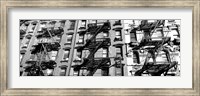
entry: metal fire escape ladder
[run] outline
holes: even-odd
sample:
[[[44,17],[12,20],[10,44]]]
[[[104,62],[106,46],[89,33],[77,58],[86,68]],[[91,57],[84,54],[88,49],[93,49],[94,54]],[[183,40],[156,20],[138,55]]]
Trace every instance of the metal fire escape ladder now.
[[[89,68],[88,73],[87,71],[87,76],[93,76],[93,75],[97,70],[99,68],[104,64],[109,62],[109,61],[105,59],[101,59],[98,63],[97,61],[97,65],[94,65],[93,68]]]
[[[166,65],[167,64],[163,65],[155,65],[155,63],[157,62],[153,61],[153,65],[148,63],[150,58],[154,58],[155,60],[158,55],[159,51],[161,51],[161,50],[163,46],[168,40],[167,39],[169,38],[161,37],[163,38],[161,42],[160,40],[160,44],[158,41],[159,44],[152,43],[154,42],[152,41],[145,42],[148,44],[142,45],[145,46],[149,44],[152,45],[156,45],[155,48],[146,49],[150,51],[153,50],[157,50],[158,53],[155,55],[155,52],[157,51],[148,52],[149,55],[150,53],[151,55],[151,57],[150,57],[147,55],[146,60],[145,58],[145,62],[142,68],[143,69],[141,69],[137,71],[136,70],[135,76],[141,76],[141,73],[142,75],[144,71],[149,71],[149,73],[155,76],[158,76],[162,74],[163,72],[165,76],[166,75],[169,69],[173,67],[178,63],[176,62],[172,62],[169,60],[168,59],[168,64]],[[160,21],[159,20],[156,24],[156,25],[152,31],[151,30],[150,39],[152,35],[155,31],[155,30],[157,27]],[[166,53],[166,56],[166,57],[170,59],[170,55],[167,55],[168,54],[170,53]],[[152,55],[152,54],[154,54],[154,56]],[[142,46],[138,46],[141,47],[142,47]]]
[[[104,41],[99,41],[101,42],[98,42],[97,46],[94,47],[96,48],[91,48],[90,50],[90,54],[85,58],[82,64],[78,66],[78,70],[80,70],[81,67],[86,66],[86,64],[89,65],[91,61],[90,59],[94,59],[94,55],[99,48],[101,48],[102,44],[103,46]]]
[[[86,67],[88,67],[88,71],[87,74],[88,72],[87,76],[92,76],[97,70],[100,66],[108,62],[109,61],[105,58],[100,59],[100,62],[96,62],[95,63],[94,57],[94,55],[99,48],[101,48],[104,43],[106,43],[106,46],[109,42],[106,41],[111,39],[108,38],[102,41],[99,41],[101,42],[97,45],[99,46],[97,47],[93,50],[92,54],[88,56],[89,60],[91,58],[93,60],[94,60],[94,61],[89,61],[87,61],[89,62],[85,64],[89,65]],[[93,68],[90,67],[91,65],[92,67]]]
[[[90,49],[90,53],[87,58],[92,58],[93,56],[96,52],[101,46],[103,43],[103,41],[99,42],[96,43],[98,43],[97,46],[96,45],[94,49]]]
[[[160,20],[158,21],[157,21],[155,26],[153,30],[151,31],[150,36],[151,37],[155,31],[158,26],[158,24],[162,21]]]
[[[44,54],[43,53],[42,58],[43,56],[44,55],[47,55],[49,60],[50,60],[50,57],[47,51],[47,47],[46,49],[47,45],[45,45],[42,43],[41,43],[44,50]],[[53,37],[47,28],[47,31],[50,36],[50,37],[53,41],[54,43],[55,41]]]
[[[95,34],[93,34],[93,36],[87,41],[85,45],[80,48],[79,50],[82,50],[88,46],[89,46],[89,45],[92,41],[93,40],[95,39],[98,34],[102,31],[103,26],[97,26],[99,27],[95,30]]]
[[[40,52],[37,56],[39,60],[37,63],[38,64],[37,67],[38,65],[42,73],[42,71],[41,65],[42,61],[44,61],[46,59],[46,55],[47,55],[49,60],[50,60],[50,57],[47,51],[47,43],[45,46],[43,42],[41,42],[42,47],[40,47],[44,49],[42,53],[42,49]],[[55,41],[53,37],[47,28],[47,32],[49,33],[50,37],[53,41]],[[41,74],[44,75],[44,73]]]
[[[103,26],[100,26],[95,30],[96,33],[86,42],[86,44],[80,48],[79,50],[82,50],[87,47],[91,44],[92,40],[94,40],[95,39],[97,34],[100,33],[102,31],[102,28]],[[74,69],[76,70],[80,70],[82,66],[83,67],[88,61],[87,59],[84,59],[83,63],[82,64],[75,67]],[[87,58],[91,58],[91,56],[93,56],[95,52],[95,49],[94,52],[91,53],[91,50],[89,56]],[[96,48],[96,51],[97,51],[97,48]],[[96,31],[96,30],[98,30]],[[98,46],[97,46],[98,47]]]
[[[90,48],[90,53],[87,58],[92,58],[93,56],[99,48],[101,48],[104,44],[106,45],[110,43],[106,41],[110,41],[110,38],[105,38],[101,41],[97,41],[93,42],[96,43],[92,46],[94,46],[94,48]],[[91,43],[92,43],[92,42],[91,41]],[[105,44],[105,43],[106,43],[107,44]]]
[[[97,25],[97,29],[93,31],[95,32],[91,38],[87,41],[85,45],[81,48],[78,50],[83,50],[84,48],[88,48],[90,52],[91,53],[87,56],[86,60],[85,58],[82,64],[75,67],[74,70],[78,70],[82,69],[80,68],[84,66],[88,69],[88,74],[86,75],[93,75],[99,67],[101,64],[96,64],[99,66],[94,67],[95,65],[92,64],[95,62],[94,57],[94,55],[99,48],[101,48],[104,43],[108,41],[105,41],[109,39],[107,39],[100,41],[96,41],[96,39],[95,39],[97,35],[98,34],[103,31],[105,26],[106,26],[104,22],[104,25],[98,26]],[[89,67],[91,64],[94,68],[93,70],[89,69],[92,67],[89,68]],[[92,47],[92,48],[90,47],[91,45]],[[91,44],[92,43],[94,44]]]

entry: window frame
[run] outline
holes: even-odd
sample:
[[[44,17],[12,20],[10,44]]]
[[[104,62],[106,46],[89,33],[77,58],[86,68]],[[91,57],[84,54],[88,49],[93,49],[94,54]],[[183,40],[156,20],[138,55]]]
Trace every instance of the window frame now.
[[[118,54],[119,54],[121,55],[119,56],[123,58],[123,51],[122,46],[116,46],[115,49],[116,53],[116,57],[118,57]],[[121,51],[119,52],[121,53],[118,53],[117,48]]]
[[[116,30],[115,33],[115,37],[114,41],[122,41],[122,30]],[[117,34],[118,33],[120,34]]]

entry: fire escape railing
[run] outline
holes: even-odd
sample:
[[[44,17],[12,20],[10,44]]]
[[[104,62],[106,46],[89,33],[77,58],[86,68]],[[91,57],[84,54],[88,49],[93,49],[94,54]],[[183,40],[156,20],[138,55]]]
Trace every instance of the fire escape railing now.
[[[95,59],[91,60],[91,62],[89,62],[87,67],[88,73],[87,71],[87,76],[92,76],[97,70],[97,69],[105,67],[109,67],[109,64],[107,64],[111,61],[110,60],[109,58],[103,58],[101,59],[97,60],[99,59],[95,60],[93,60]]]
[[[48,52],[52,51],[54,51],[52,50],[57,51],[60,49],[60,44],[54,40],[53,36],[62,34],[63,33],[63,29],[55,30],[49,30],[46,28],[47,29],[42,29],[42,34],[37,35],[36,38],[48,38],[52,39],[53,42],[41,42],[37,44],[31,52],[31,54],[37,55],[37,61],[33,62],[26,61],[27,63],[31,63],[32,65],[27,67],[26,69],[25,67],[25,72],[28,72],[28,75],[31,76],[44,76],[44,72],[43,74],[42,70],[51,69],[55,68],[57,65],[58,64],[54,61],[49,59],[51,58],[49,57]],[[48,57],[48,59],[46,59],[46,57],[47,55]]]
[[[103,58],[99,60],[95,60],[94,55],[98,49],[103,48],[101,47],[106,47],[110,46],[110,38],[104,38],[96,39],[96,36],[101,32],[110,30],[110,23],[108,22],[104,22],[103,25],[101,25],[97,26],[96,24],[92,24],[88,25],[89,28],[87,30],[88,33],[92,34],[92,37],[87,40],[85,45],[78,49],[81,50],[88,49],[90,53],[87,57],[83,59],[83,63],[81,65],[75,66],[74,70],[77,71],[79,71],[82,67],[86,67],[87,71],[87,76],[91,76],[95,73],[97,69],[101,67],[101,65],[105,64],[105,63],[109,62],[109,60],[104,58]]]
[[[138,50],[142,48],[148,51],[147,56],[145,60],[145,62],[143,66],[139,71],[138,69],[135,73],[135,76],[140,76],[142,75],[144,71],[146,71],[152,75],[155,76],[160,76],[163,72],[165,76],[166,75],[169,69],[177,65],[177,62],[171,62],[169,53],[168,51],[165,52],[167,58],[168,64],[156,64],[156,60],[155,60],[159,53],[159,51],[163,50],[161,51],[163,51],[168,49],[163,49],[163,45],[169,42],[170,41],[170,37],[165,37],[163,34],[162,38],[161,36],[162,40],[152,40],[152,36],[154,32],[155,33],[157,27],[158,29],[160,25],[161,25],[165,26],[163,24],[164,22],[160,20],[156,22],[153,26],[147,23],[147,22],[138,28],[136,29],[145,30],[148,34],[149,35],[142,39],[142,41],[138,44],[140,45],[137,45],[133,46],[132,50]],[[151,64],[149,63],[149,59],[151,58],[153,59],[153,63]],[[149,46],[155,46],[153,47],[148,47]],[[147,47],[145,47],[146,45]]]

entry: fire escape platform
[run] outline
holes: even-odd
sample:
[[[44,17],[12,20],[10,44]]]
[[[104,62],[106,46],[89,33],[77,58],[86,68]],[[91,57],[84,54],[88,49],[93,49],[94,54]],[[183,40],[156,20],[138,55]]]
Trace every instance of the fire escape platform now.
[[[108,62],[110,62],[110,58],[95,58],[94,55],[98,49],[103,47],[107,47],[111,45],[110,40],[110,38],[96,38],[97,34],[101,33],[99,32],[103,32],[109,30],[110,30],[110,23],[108,22],[105,23],[105,22],[100,25],[94,24],[88,24],[89,29],[88,27],[86,34],[88,33],[92,35],[92,37],[90,39],[86,40],[86,44],[82,46],[80,46],[76,49],[81,50],[89,50],[90,52],[90,54],[85,58],[82,59],[84,60],[79,60],[75,62],[81,62],[81,63],[76,65],[72,65],[73,68],[74,66],[74,70],[77,71],[78,71],[83,68],[86,69],[87,69],[88,72],[87,75],[93,75],[96,71],[98,69],[102,67],[109,66]]]
[[[158,73],[162,73],[177,65],[179,63],[175,62],[170,63],[172,64],[168,63],[170,64],[159,64],[151,65],[147,65],[147,71],[151,74]]]

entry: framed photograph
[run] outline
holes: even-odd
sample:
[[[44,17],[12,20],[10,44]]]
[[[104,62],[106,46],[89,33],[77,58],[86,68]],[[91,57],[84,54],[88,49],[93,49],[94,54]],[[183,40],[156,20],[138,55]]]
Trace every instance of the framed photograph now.
[[[90,0],[84,1],[56,0],[47,1],[43,0],[39,1],[35,0],[30,1],[10,0],[5,1],[1,0],[1,30],[0,35],[1,47],[0,54],[1,67],[0,76],[1,96],[7,96],[18,95],[22,96],[33,95],[50,95],[54,96],[61,95],[84,95],[88,96],[99,95],[132,95],[130,96],[161,95],[200,96],[199,61],[199,43],[200,1],[196,0],[192,1],[188,0],[171,1],[165,0],[161,1],[153,0],[147,1],[127,0],[123,0],[108,1],[110,0],[96,1]]]

